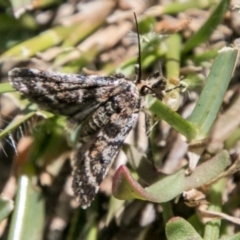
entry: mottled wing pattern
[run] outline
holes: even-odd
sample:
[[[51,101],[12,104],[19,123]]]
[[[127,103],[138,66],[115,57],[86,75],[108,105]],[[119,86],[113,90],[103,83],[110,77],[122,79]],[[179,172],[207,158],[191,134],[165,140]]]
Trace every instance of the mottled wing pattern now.
[[[109,121],[103,126],[94,139],[87,151],[83,155],[81,147],[76,153],[74,157],[77,163],[74,168],[74,176],[73,187],[75,194],[78,198],[80,203],[83,208],[88,207],[98,191],[99,186],[106,174],[113,160],[117,155],[122,144],[127,135],[134,125],[138,117],[139,105],[139,96],[130,91],[127,91],[116,96],[109,100],[106,105],[110,103],[116,108],[111,111],[105,111],[111,114]]]
[[[19,68],[15,68],[9,72],[9,79],[15,89],[21,92],[25,96],[45,109],[68,117],[76,122],[82,122],[80,137],[81,147],[74,153],[73,186],[74,192],[82,208],[87,208],[95,197],[101,183],[118,152],[125,138],[136,122],[138,117],[138,113],[140,106],[140,98],[138,90],[135,84],[123,78],[75,75],[71,74],[63,74],[33,69]]]
[[[119,84],[119,80],[112,77],[88,76],[69,74],[65,74],[26,68],[14,68],[9,73],[9,79],[15,89],[22,93],[26,97],[37,104],[44,109],[54,113],[66,116],[76,119],[76,121],[82,121],[97,108],[100,104],[105,102],[112,96],[118,94],[115,89]]]

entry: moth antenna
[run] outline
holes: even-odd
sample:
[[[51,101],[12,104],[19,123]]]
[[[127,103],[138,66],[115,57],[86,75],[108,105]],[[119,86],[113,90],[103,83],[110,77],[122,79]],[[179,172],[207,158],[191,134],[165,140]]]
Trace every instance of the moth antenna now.
[[[141,79],[141,51],[140,40],[139,31],[137,19],[135,12],[134,11],[134,16],[136,27],[137,34],[138,50],[138,65],[139,67],[137,79],[136,83],[140,83]]]

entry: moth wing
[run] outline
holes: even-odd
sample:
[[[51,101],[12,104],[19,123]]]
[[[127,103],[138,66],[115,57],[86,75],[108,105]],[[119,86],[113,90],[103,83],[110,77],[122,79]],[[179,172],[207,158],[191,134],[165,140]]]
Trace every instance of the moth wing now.
[[[76,197],[77,197],[82,208],[85,208],[89,206],[95,197],[96,193],[98,192],[99,186],[107,173],[113,161],[118,153],[121,146],[124,140],[129,132],[132,128],[137,119],[138,114],[134,114],[125,119],[121,119],[117,122],[113,121],[116,116],[112,116],[111,120],[98,134],[87,151],[82,155],[81,149],[78,149],[74,157],[75,164],[73,174],[74,179],[73,182],[73,189]]]
[[[22,93],[26,97],[44,109],[58,114],[76,118],[77,121],[81,121],[94,111],[100,104],[106,102],[111,97],[118,93],[113,89],[118,85],[119,79],[112,77],[90,76],[85,76],[74,74],[67,74],[24,68],[14,68],[9,73],[9,80],[15,89]]]

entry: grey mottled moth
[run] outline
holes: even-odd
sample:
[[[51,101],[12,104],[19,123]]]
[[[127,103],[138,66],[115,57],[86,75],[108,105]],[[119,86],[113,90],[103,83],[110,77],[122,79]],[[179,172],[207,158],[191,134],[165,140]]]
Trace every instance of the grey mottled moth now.
[[[104,77],[92,75],[88,76],[58,73],[26,68],[14,68],[9,73],[9,80],[14,88],[20,92],[31,101],[36,103],[45,110],[68,117],[70,121],[79,124],[83,124],[80,133],[81,148],[77,149],[74,155],[73,184],[73,190],[82,208],[88,207],[94,198],[102,181],[116,156],[124,140],[137,121],[141,102],[141,95],[145,95],[150,87],[154,91],[155,87],[159,88],[162,83],[162,79],[158,79],[155,75],[154,81],[150,80],[136,84],[125,77],[118,75],[110,77]]]
[[[120,74],[109,77],[105,77],[93,75],[86,76],[80,75],[58,73],[26,68],[14,68],[9,73],[9,80],[14,88],[21,93],[31,101],[36,103],[44,109],[60,115],[67,116],[70,121],[78,124],[82,124],[79,137],[80,147],[75,151],[73,159],[74,163],[73,172],[73,191],[83,209],[90,205],[96,194],[102,181],[116,156],[127,135],[136,123],[141,104],[141,96],[147,94],[149,91],[157,93],[166,85],[159,73],[145,81],[141,81],[140,73],[135,83],[127,78]],[[138,36],[138,48],[140,53],[139,34]],[[139,57],[139,67],[141,62]]]

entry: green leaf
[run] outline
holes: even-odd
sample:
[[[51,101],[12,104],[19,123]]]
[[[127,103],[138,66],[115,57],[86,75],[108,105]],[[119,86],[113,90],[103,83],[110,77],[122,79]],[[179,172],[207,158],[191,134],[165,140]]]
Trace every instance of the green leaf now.
[[[230,81],[235,68],[235,64],[237,59],[238,54],[238,50],[233,48],[224,47],[219,53],[214,62],[211,70],[207,79],[204,87],[193,111],[191,115],[188,119],[189,123],[195,125],[198,133],[194,139],[199,140],[204,139],[208,135],[209,131],[213,124],[219,112],[222,102]]]
[[[165,5],[160,5],[154,6],[150,8],[146,11],[145,15],[150,16],[157,16],[167,14],[167,15],[172,14],[177,14],[185,11],[189,9],[195,8],[200,9],[206,8],[211,4],[211,0],[207,1],[197,0],[187,0],[183,2],[179,1],[170,2],[172,3]]]
[[[32,112],[29,112],[24,115],[19,116],[14,119],[3,131],[1,131],[0,135],[0,139],[6,136],[14,130],[18,128],[18,127],[29,119],[33,116],[34,116],[35,112],[34,111],[30,111]]]
[[[32,177],[26,175],[22,175],[19,179],[18,184],[18,188],[16,200],[15,204],[16,204],[10,224],[10,227],[8,236],[8,240],[16,240],[14,239],[23,240],[43,240],[43,231],[45,223],[45,218],[44,199],[42,193],[39,188],[36,187],[36,180]]]
[[[195,137],[197,133],[194,125],[190,123],[184,119],[178,114],[169,108],[165,105],[159,100],[155,98],[148,94],[146,104],[147,102],[146,107],[154,113],[161,119],[165,121],[170,124],[173,128],[183,135],[189,140]]]
[[[112,188],[112,193],[117,199],[124,200],[133,199],[135,198],[145,200],[151,198],[150,196],[147,196],[147,194],[141,186],[141,185],[134,180],[131,175],[126,166],[122,165],[118,169],[114,175],[113,183]]]
[[[108,211],[106,219],[106,225],[109,225],[111,221],[115,218],[116,215],[119,210],[124,208],[124,205],[125,201],[119,200],[113,197],[110,197],[109,205],[108,207]]]
[[[7,199],[2,196],[0,196],[0,224],[1,222],[1,221],[7,217],[12,211],[14,207],[13,202],[11,199]]]
[[[0,86],[0,94],[8,92],[13,92],[17,90],[13,89],[11,85],[7,82],[5,83],[1,83]]]
[[[211,188],[209,196],[209,205],[208,210],[211,211],[221,212],[222,210],[222,195],[226,188],[226,179],[221,179],[212,185]],[[220,234],[221,220],[219,219],[211,219],[213,220],[207,222],[205,227],[204,238],[205,239],[209,240],[213,240],[218,239]]]
[[[197,188],[217,178],[230,164],[230,160],[229,155],[227,151],[223,151],[210,160],[198,166],[191,175],[187,176],[185,175],[185,171],[186,170],[182,169],[175,173],[171,175],[159,174],[159,179],[153,184],[148,187],[144,188],[132,177],[128,169],[124,166],[120,166],[116,172],[113,179],[113,185],[112,189],[113,195],[117,198],[121,200],[128,200],[137,198],[138,199],[161,203],[171,200],[183,192],[189,190],[193,188]]]
[[[185,220],[185,219],[179,217],[175,217],[171,219],[170,219],[166,226],[166,235],[168,240],[203,240],[201,237],[192,226],[192,225]]]
[[[179,78],[180,74],[180,56],[181,40],[181,36],[178,34],[173,34],[175,35],[171,35],[166,41],[168,51],[166,53],[166,78],[168,79],[175,78]]]
[[[240,238],[240,233],[238,233],[232,236],[229,236],[221,238],[220,240],[239,240]]]
[[[183,49],[183,53],[186,53],[193,49],[194,47],[198,46],[202,43],[206,42],[208,40],[212,33],[216,28],[222,21],[227,10],[228,10],[229,4],[229,0],[221,0],[219,4],[215,9],[207,20],[201,28],[190,38],[188,40],[185,45]]]
[[[0,62],[6,61],[7,59],[15,57],[19,59],[25,59],[34,56],[37,52],[42,51],[58,44],[62,42],[66,36],[68,36],[70,32],[73,32],[77,27],[77,25],[75,25],[68,27],[58,26],[44,32],[37,36],[23,42],[15,46],[3,53],[0,57]]]

